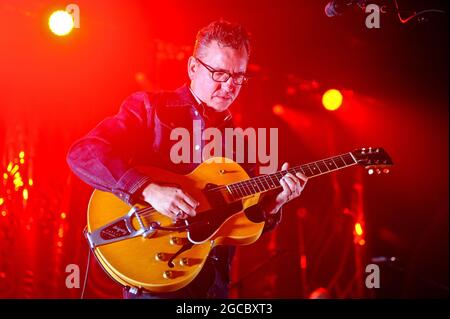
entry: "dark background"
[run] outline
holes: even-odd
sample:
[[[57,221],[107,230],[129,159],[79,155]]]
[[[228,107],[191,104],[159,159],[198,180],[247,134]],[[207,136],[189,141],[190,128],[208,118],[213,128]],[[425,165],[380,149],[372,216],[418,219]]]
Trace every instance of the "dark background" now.
[[[405,24],[393,13],[393,1],[371,1],[378,4],[386,4],[389,12],[381,15],[381,28],[372,30],[365,27],[365,13],[355,5],[340,17],[328,18],[324,13],[325,1],[101,1],[76,1],[81,11],[81,27],[62,39],[50,33],[47,23],[51,11],[64,8],[69,2],[12,0],[0,2],[0,171],[9,175],[8,164],[17,162],[25,185],[16,188],[10,175],[0,186],[0,298],[78,298],[82,289],[66,289],[66,264],[78,264],[84,278],[87,249],[82,233],[86,220],[86,205],[92,190],[69,172],[65,159],[70,144],[105,117],[114,114],[125,97],[137,90],[175,89],[186,81],[186,64],[198,29],[218,18],[241,22],[253,34],[253,53],[250,66],[256,75],[244,89],[231,110],[238,125],[256,127],[277,127],[279,131],[279,162],[303,163],[350,151],[357,147],[382,146],[389,152],[395,164],[389,175],[368,176],[362,168],[353,168],[311,180],[300,199],[286,205],[282,223],[276,231],[265,235],[254,245],[239,248],[234,267],[232,293],[233,297],[306,298],[319,287],[325,287],[332,298],[423,298],[448,296],[448,9],[446,1],[397,1],[403,18],[425,9],[440,9],[446,13],[425,13]],[[93,261],[86,296],[92,298],[120,297],[120,290]],[[365,266],[379,256],[397,259],[387,262],[377,262],[381,271],[381,289],[371,290],[364,288]],[[344,93],[343,106],[336,112],[324,111],[320,101],[323,91],[335,87]],[[362,216],[364,221],[364,246],[354,243],[354,222]],[[274,115],[273,105],[283,105],[284,114]],[[19,151],[25,151],[24,164],[19,163]],[[23,199],[23,188],[29,191],[28,201]],[[305,255],[302,269],[300,255]]]

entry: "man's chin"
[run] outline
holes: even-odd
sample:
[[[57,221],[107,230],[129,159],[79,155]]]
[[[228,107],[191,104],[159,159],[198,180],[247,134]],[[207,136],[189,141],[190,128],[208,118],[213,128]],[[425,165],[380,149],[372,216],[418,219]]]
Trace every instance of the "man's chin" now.
[[[225,111],[231,105],[233,101],[232,99],[226,99],[216,98],[210,106],[211,107],[216,111],[219,112]]]

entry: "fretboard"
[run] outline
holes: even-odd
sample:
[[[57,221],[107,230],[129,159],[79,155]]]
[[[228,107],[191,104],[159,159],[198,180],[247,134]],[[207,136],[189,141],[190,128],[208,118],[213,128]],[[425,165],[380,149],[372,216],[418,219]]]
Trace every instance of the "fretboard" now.
[[[281,171],[271,174],[258,176],[250,179],[239,182],[226,185],[228,191],[234,199],[240,199],[254,194],[269,191],[281,187],[280,180],[288,171],[294,175],[299,172],[310,178],[325,174],[351,166],[357,164],[350,152],[344,154],[317,161],[293,167],[287,170]]]

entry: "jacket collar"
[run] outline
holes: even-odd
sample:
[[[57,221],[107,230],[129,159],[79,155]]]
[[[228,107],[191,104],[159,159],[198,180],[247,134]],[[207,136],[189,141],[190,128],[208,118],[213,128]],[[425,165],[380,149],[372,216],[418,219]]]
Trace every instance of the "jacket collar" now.
[[[206,119],[208,118],[204,111],[204,103],[199,104],[196,99],[193,95],[187,83],[184,84],[184,85],[174,91],[175,95],[173,98],[167,100],[167,107],[193,107]],[[223,112],[223,117],[222,121],[224,122],[232,119],[231,113],[228,109]]]

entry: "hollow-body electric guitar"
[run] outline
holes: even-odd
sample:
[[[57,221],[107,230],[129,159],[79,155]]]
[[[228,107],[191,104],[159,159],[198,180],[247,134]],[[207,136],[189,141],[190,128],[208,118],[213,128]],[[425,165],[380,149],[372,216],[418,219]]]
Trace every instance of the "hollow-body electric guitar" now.
[[[180,289],[190,283],[201,270],[212,248],[218,245],[243,245],[255,242],[263,232],[264,222],[258,223],[251,222],[244,213],[245,209],[258,203],[261,194],[281,187],[280,180],[286,171],[250,178],[240,165],[228,159],[216,157],[204,162],[188,175],[179,175],[155,167],[140,168],[154,180],[177,185],[200,203],[196,210],[198,215],[176,222],[158,212],[150,206],[138,205],[131,207],[111,193],[95,190],[90,200],[88,209],[86,237],[97,259],[108,274],[122,285],[154,292],[168,292]],[[300,172],[310,178],[359,164],[363,166],[371,172],[387,173],[392,162],[388,154],[381,148],[363,148],[354,151],[288,169],[292,173]]]

